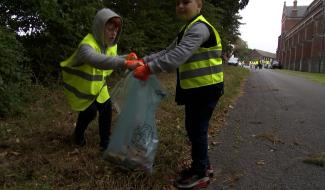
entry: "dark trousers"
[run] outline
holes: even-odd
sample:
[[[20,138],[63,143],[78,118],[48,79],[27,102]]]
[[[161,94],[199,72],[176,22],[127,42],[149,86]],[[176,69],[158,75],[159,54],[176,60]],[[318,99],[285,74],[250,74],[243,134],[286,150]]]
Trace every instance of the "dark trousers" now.
[[[79,113],[75,130],[75,135],[79,138],[83,139],[84,137],[85,130],[86,130],[90,122],[94,120],[97,114],[97,110],[99,113],[98,121],[99,129],[100,143],[100,147],[105,148],[108,146],[110,133],[112,116],[112,104],[110,99],[103,103],[99,103],[95,100],[86,110],[79,112]]]
[[[205,175],[206,170],[209,164],[208,151],[208,131],[209,121],[212,115],[214,109],[218,101],[219,100],[214,100],[204,103],[185,103],[185,127],[192,147],[191,151],[192,163],[191,167],[197,174],[201,175]]]

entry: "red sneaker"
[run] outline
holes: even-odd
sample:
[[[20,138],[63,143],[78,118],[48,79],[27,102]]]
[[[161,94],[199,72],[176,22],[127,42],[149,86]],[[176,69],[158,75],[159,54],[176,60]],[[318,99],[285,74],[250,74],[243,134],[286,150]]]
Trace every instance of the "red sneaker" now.
[[[175,186],[180,189],[186,189],[197,190],[203,188],[207,188],[210,182],[210,180],[208,176],[204,175],[205,176],[200,176],[196,174],[192,174],[191,176],[187,176],[176,181]]]

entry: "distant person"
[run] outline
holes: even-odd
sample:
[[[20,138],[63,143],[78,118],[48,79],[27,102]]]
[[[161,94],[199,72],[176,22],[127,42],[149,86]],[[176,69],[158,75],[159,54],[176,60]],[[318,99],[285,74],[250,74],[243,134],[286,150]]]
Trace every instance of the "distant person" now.
[[[177,69],[176,102],[180,105],[185,105],[185,126],[191,145],[191,156],[192,160],[191,167],[180,172],[180,177],[175,181],[175,186],[182,189],[204,187],[208,186],[209,180],[209,175],[212,175],[213,171],[209,161],[208,152],[208,131],[209,121],[220,97],[223,95],[223,77],[222,60],[221,56],[222,50],[221,41],[217,31],[204,17],[201,13],[201,9],[203,5],[203,0],[176,0],[176,12],[178,16],[185,24],[181,29],[177,37],[171,45],[164,50],[144,57],[145,65],[138,67],[134,70],[134,76],[141,80],[146,80],[150,74],[162,72],[171,72]]]
[[[138,59],[135,53],[125,56],[117,56],[117,44],[122,28],[122,18],[107,7],[98,11],[93,21],[92,29],[92,33],[87,34],[80,43],[73,55],[66,60],[60,63],[62,71],[64,90],[65,94],[72,109],[79,112],[74,133],[74,140],[77,145],[82,146],[86,145],[85,131],[91,121],[95,119],[98,110],[99,114],[98,120],[100,141],[99,145],[101,150],[105,150],[108,146],[110,133],[112,112],[112,105],[108,91],[106,79],[115,69],[134,69],[143,62],[129,59]]]

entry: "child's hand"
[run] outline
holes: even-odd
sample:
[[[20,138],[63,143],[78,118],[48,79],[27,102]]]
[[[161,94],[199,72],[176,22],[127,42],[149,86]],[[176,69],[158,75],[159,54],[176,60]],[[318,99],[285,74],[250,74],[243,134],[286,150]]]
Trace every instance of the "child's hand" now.
[[[151,73],[150,69],[148,65],[149,64],[145,64],[141,66],[140,66],[135,69],[133,73],[134,77],[140,80],[144,80],[143,81],[147,80],[149,76]]]
[[[125,60],[124,68],[125,67],[127,69],[133,70],[140,66],[143,66],[144,65],[144,61],[141,59],[137,59],[135,60]]]

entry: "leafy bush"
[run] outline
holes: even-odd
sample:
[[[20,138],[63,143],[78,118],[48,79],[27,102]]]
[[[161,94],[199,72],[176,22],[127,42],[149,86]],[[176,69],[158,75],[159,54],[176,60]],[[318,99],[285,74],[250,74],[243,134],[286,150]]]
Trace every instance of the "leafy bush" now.
[[[16,113],[21,109],[24,98],[24,92],[26,88],[26,84],[29,84],[30,78],[30,71],[27,66],[23,64],[27,59],[24,54],[24,50],[23,47],[17,40],[14,32],[9,32],[6,28],[0,27],[0,117],[2,117]]]

